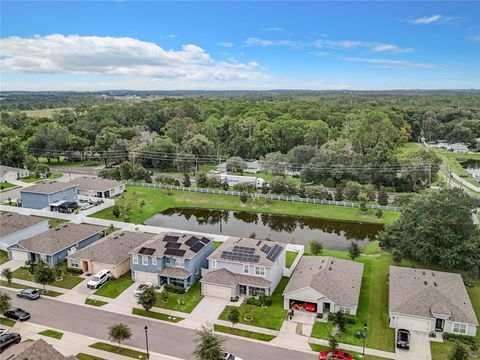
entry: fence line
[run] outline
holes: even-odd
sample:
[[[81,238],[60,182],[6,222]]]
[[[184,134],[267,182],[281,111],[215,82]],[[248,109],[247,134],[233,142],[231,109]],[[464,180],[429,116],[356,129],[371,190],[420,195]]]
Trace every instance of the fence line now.
[[[307,198],[303,198],[296,196],[276,195],[272,194],[250,193],[246,193],[246,196],[250,198],[255,198],[269,200],[273,200],[295,202],[324,205],[330,205],[356,208],[360,208],[360,203],[348,201],[341,201],[317,199]],[[151,183],[128,181],[123,181],[127,185],[140,186],[145,187],[190,192],[212,194],[220,195],[241,196],[243,192],[203,188],[197,188]],[[369,209],[395,211],[401,211],[401,207],[375,204],[368,204],[365,206]]]

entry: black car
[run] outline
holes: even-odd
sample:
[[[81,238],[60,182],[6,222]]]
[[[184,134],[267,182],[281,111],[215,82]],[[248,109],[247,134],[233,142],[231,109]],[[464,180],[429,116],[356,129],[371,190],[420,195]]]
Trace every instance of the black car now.
[[[16,333],[8,333],[6,334],[0,335],[0,353],[2,353],[5,349],[14,344],[17,344],[21,342],[21,338],[20,334]]]
[[[5,317],[20,321],[25,321],[29,319],[30,319],[30,314],[22,309],[18,308],[13,308],[13,309],[6,311],[4,314]]]
[[[29,288],[28,289],[24,289],[17,293],[17,297],[26,299],[31,300],[35,300],[40,298],[40,294],[38,290]]]
[[[408,330],[404,329],[400,329],[398,330],[397,331],[397,348],[400,348],[408,350],[409,348],[410,333]]]

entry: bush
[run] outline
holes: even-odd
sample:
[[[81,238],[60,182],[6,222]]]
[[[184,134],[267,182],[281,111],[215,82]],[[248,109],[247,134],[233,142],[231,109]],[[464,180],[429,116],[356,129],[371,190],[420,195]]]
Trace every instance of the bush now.
[[[237,302],[239,300],[239,296],[234,296],[236,297],[231,297],[230,300],[232,302]]]
[[[245,303],[249,305],[252,305],[260,307],[263,306],[269,306],[272,304],[272,300],[270,296],[269,296],[262,295],[257,298],[253,297],[249,297],[245,299]]]
[[[83,270],[79,268],[69,267],[67,267],[65,273],[68,274],[81,275],[83,272]]]
[[[253,184],[247,183],[238,183],[234,185],[233,188],[234,191],[250,193],[255,191],[255,187]]]
[[[476,338],[472,336],[469,336],[458,334],[449,333],[445,332],[442,336],[444,340],[449,341],[458,341],[466,345],[471,347],[472,350],[476,350],[478,345],[477,346]]]
[[[185,289],[182,287],[177,285],[167,284],[165,286],[164,284],[164,289],[169,292],[179,294],[183,294],[185,293]]]

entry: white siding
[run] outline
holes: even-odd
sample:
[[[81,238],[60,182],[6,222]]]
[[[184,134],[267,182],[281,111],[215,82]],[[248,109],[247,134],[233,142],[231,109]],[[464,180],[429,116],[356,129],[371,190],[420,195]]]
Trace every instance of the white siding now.
[[[397,329],[404,329],[423,332],[431,332],[432,320],[430,319],[400,315],[396,315],[391,319],[391,323],[393,323],[393,327]]]
[[[16,250],[11,250],[11,254],[12,260],[25,261],[29,260],[28,255],[29,253],[24,251]]]
[[[208,284],[202,284],[202,294],[205,296],[209,296],[222,298],[229,299],[232,295],[232,289],[233,288],[216,285]]]
[[[157,284],[158,286],[159,280],[158,282],[158,277],[156,273],[151,273],[147,272],[135,271],[134,275],[135,279],[133,279],[137,282],[149,282],[153,284]]]

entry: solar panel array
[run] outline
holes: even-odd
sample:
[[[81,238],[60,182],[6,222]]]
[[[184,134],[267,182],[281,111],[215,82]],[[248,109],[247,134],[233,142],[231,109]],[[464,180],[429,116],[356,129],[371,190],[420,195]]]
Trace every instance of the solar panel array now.
[[[185,242],[186,245],[190,247],[192,246],[200,240],[196,237],[194,236],[193,235],[190,239]]]
[[[202,243],[207,244],[211,242],[211,240],[205,237],[202,237],[200,240]]]
[[[166,235],[165,235],[163,239],[163,241],[168,242],[178,242],[176,241],[180,238],[178,236]]]
[[[195,244],[190,247],[191,250],[196,253],[202,249],[205,245],[205,244],[201,243],[203,242],[197,241]]]
[[[166,248],[170,248],[179,249],[181,247],[181,243],[171,242],[167,242],[165,245]]]
[[[276,259],[279,255],[283,249],[283,247],[279,245],[275,244],[268,254],[267,257],[268,260],[275,261]]]
[[[164,253],[166,255],[170,255],[179,257],[183,257],[184,253],[185,255],[186,250],[177,249],[171,248],[167,248]]]
[[[155,251],[155,249],[143,247],[139,250],[139,254],[150,255],[152,255]]]
[[[261,249],[261,251],[265,253],[266,254],[268,254],[272,248],[272,247],[266,244],[264,244]]]
[[[234,246],[232,251],[223,251],[221,257],[222,258],[228,260],[239,261],[243,262],[258,263],[260,259],[260,255],[255,255],[255,248],[250,247],[238,246]]]

